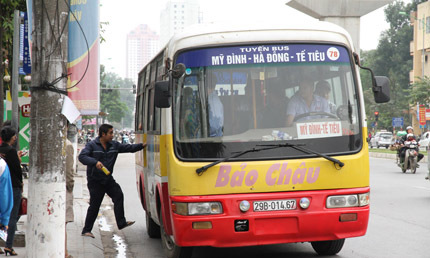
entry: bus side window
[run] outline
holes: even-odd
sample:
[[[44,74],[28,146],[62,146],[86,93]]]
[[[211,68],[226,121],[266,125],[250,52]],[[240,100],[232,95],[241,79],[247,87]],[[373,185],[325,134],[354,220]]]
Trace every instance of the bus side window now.
[[[150,132],[156,132],[159,134],[161,130],[160,131],[161,123],[161,109],[156,107],[155,108],[154,99],[154,93],[155,91],[153,87],[152,87],[148,89],[148,104],[147,127],[147,131]]]
[[[144,110],[145,104],[145,96],[146,96],[144,91],[145,79],[146,75],[144,71],[143,74],[139,74],[139,79],[137,91],[136,106],[136,111],[137,113],[135,121],[135,131],[140,131],[140,132],[144,130],[144,124],[145,112],[144,114],[145,108]]]
[[[197,98],[194,92],[192,87],[184,87],[182,94],[183,94],[182,99],[181,105],[180,118],[182,129],[182,137],[187,139],[198,138],[200,135],[200,113],[198,109],[199,105]]]
[[[158,133],[159,134],[161,130],[161,109],[156,107],[155,108],[154,99],[154,92],[155,94],[154,86],[158,76],[158,69],[162,64],[161,59],[158,61],[154,61],[151,65],[151,70],[150,85],[152,85],[150,90],[151,106],[151,120],[150,131],[154,131]]]
[[[146,115],[146,131],[152,131],[152,120],[154,104],[153,98],[153,94],[151,94],[151,91],[148,86],[146,89],[146,97],[147,95],[146,105],[147,109],[146,110],[147,114]]]
[[[144,121],[145,105],[144,107],[145,101],[145,95],[143,91],[139,96],[138,99],[138,110],[139,114],[137,124],[137,130],[140,131],[144,131],[144,125],[145,125]]]

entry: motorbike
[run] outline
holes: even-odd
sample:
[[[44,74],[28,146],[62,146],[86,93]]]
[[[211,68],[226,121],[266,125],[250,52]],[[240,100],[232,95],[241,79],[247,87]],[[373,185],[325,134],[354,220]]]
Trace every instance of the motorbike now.
[[[123,135],[122,143],[125,144],[129,144],[130,142],[129,141],[129,137],[127,135]]]
[[[87,134],[85,139],[85,143],[89,143],[92,139],[91,135],[89,134]]]
[[[83,144],[84,142],[84,137],[83,136],[79,136],[78,139],[78,144]]]
[[[413,173],[415,173],[417,168],[418,160],[419,146],[416,140],[406,141],[404,143],[405,153],[404,162],[402,163],[401,164],[399,154],[397,156],[397,165],[401,168],[403,173],[405,173],[408,169]]]

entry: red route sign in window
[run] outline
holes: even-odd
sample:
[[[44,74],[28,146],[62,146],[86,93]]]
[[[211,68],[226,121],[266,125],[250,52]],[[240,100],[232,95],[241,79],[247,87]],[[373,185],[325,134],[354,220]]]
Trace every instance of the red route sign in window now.
[[[420,105],[419,108],[419,124],[421,125],[425,125],[426,123],[425,109],[425,105]]]

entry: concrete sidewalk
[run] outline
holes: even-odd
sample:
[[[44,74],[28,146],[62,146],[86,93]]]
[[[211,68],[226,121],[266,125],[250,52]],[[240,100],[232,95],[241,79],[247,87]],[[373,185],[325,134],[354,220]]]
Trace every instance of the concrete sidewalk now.
[[[85,237],[81,236],[81,231],[83,227],[86,214],[88,207],[89,196],[86,179],[86,173],[81,163],[78,168],[78,172],[75,176],[74,197],[74,222],[67,224],[67,243],[69,254],[76,258],[100,258],[104,257],[103,245],[102,243],[98,221],[96,221],[92,232],[95,236],[95,238]],[[27,220],[27,216],[22,216],[19,221],[17,234],[15,235],[14,248],[18,255],[13,257],[22,258],[26,257],[25,238]],[[28,180],[24,179],[24,186],[28,185]],[[0,246],[4,247],[4,242],[0,239]],[[24,190],[24,196],[28,196],[25,188]]]

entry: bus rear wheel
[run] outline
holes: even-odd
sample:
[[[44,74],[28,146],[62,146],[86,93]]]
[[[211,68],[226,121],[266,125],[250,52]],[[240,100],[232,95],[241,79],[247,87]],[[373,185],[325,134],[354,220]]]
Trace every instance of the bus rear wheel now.
[[[146,225],[147,233],[150,238],[160,238],[160,228],[154,221],[151,217],[151,214],[148,212],[146,212]]]
[[[337,240],[325,241],[311,242],[312,248],[320,255],[334,255],[338,253],[342,248],[344,244],[345,240],[346,239],[341,239]]]
[[[169,235],[165,232],[161,210],[160,211],[160,227],[162,246],[165,252],[167,258],[190,258],[192,254],[192,247],[181,247],[176,245]]]

